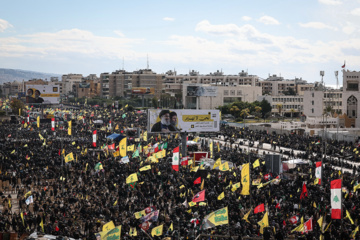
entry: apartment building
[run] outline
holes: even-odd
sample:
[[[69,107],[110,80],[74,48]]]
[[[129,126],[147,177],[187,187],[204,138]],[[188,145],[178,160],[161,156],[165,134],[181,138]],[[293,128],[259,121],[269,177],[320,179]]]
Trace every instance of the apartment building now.
[[[271,96],[268,95],[264,96],[259,96],[256,100],[261,101],[264,99],[268,101],[272,107],[271,113],[275,116],[296,117],[297,117],[303,114],[304,108],[304,96],[280,96],[282,95],[275,96]]]
[[[82,74],[65,74],[67,75],[62,75],[62,94],[68,95],[73,89],[73,84],[77,83],[82,82],[83,76]]]
[[[270,76],[266,79],[260,82],[261,88],[262,86],[262,91],[263,95],[273,95],[271,96],[287,95],[291,94],[298,95],[303,95],[303,92],[313,87],[315,85],[311,84],[308,84],[307,81],[306,81],[301,78],[297,78],[290,80],[289,80],[275,74],[271,76]]]

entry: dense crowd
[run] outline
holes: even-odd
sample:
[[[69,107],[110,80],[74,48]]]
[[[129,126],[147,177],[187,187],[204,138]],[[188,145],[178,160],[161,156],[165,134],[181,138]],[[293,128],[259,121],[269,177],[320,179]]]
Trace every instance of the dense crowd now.
[[[350,235],[358,224],[360,199],[357,192],[352,189],[359,181],[357,162],[359,157],[357,150],[358,144],[329,140],[327,146],[327,157],[323,162],[323,174],[322,185],[314,184],[315,176],[315,162],[321,161],[322,139],[318,137],[269,133],[265,131],[253,131],[248,128],[242,129],[222,125],[219,133],[225,140],[214,146],[212,159],[232,162],[234,167],[227,171],[222,171],[205,167],[197,171],[192,171],[193,165],[180,166],[180,171],[172,170],[172,151],[182,143],[178,133],[154,134],[148,133],[146,142],[142,136],[146,132],[147,120],[146,112],[106,109],[74,109],[66,114],[72,113],[72,135],[68,135],[68,123],[56,123],[55,134],[51,129],[51,123],[41,123],[39,128],[35,123],[25,127],[26,119],[18,124],[3,122],[0,132],[0,147],[2,213],[0,217],[0,232],[14,231],[20,234],[34,232],[88,239],[95,239],[95,234],[102,231],[102,226],[112,220],[115,226],[122,225],[121,235],[122,239],[146,239],[152,228],[164,224],[162,236],[153,239],[168,237],[175,239],[193,239],[200,234],[211,234],[237,236],[263,236],[266,240],[271,236],[278,240],[290,236],[307,239],[319,239],[321,234],[326,239],[350,239]],[[284,147],[305,152],[297,156],[291,151],[290,155],[310,160],[310,164],[297,167],[283,174],[271,173],[271,177],[264,178],[271,172],[263,163],[254,169],[252,164],[260,158],[260,162],[265,161],[256,152],[250,153],[241,150],[240,146],[228,147],[239,139],[247,139],[251,142],[270,143],[273,149],[279,151]],[[338,220],[330,220],[330,180],[343,178],[343,209],[350,212],[354,225],[348,219]],[[120,156],[115,158],[107,146],[113,143],[105,137],[115,132],[127,137],[127,145],[135,145],[139,152],[138,156],[132,151],[128,151],[129,163],[123,163]],[[250,161],[251,179],[261,179],[262,184],[278,177],[282,181],[277,181],[260,188],[256,185],[251,185],[251,195],[241,195],[241,187],[234,190],[232,184],[240,182],[242,165]],[[229,207],[229,224],[203,230],[200,225],[205,215],[224,207]],[[269,225],[261,235],[258,223],[263,217],[264,213],[251,213],[247,221],[243,219],[246,213],[260,204],[265,204],[269,217]],[[150,220],[151,225],[148,230],[140,230],[143,219],[133,215],[144,210],[159,210],[158,218]],[[155,146],[166,146],[166,156],[154,162],[148,162],[149,150]],[[306,220],[313,218],[313,231],[305,233],[291,231],[300,224],[301,217]],[[194,194],[200,192],[202,188],[206,191],[205,204],[189,206]],[[348,173],[335,170],[332,166],[341,166],[340,157],[347,157],[347,162],[342,166],[352,171]],[[200,138],[201,151],[210,151],[210,138]],[[126,177],[137,172],[138,181],[131,185],[126,183]],[[92,147],[92,133],[97,128],[97,147]],[[70,162],[64,162],[64,156],[72,152],[76,159]],[[129,129],[140,128],[142,137],[135,137]],[[304,182],[308,192],[307,196],[299,199]],[[323,216],[325,227],[321,230],[316,221]],[[152,165],[149,171],[139,171],[144,165]],[[201,177],[205,184],[194,184],[194,180]],[[95,124],[95,119],[103,119],[103,125]],[[33,203],[25,203],[29,196],[33,196]],[[223,192],[225,197],[218,201],[218,196]],[[194,140],[195,135],[189,134],[189,140]],[[15,210],[13,206],[18,202],[19,209]],[[135,228],[138,236],[131,236]],[[10,193],[16,193],[16,199],[11,197]],[[290,220],[295,218],[299,220],[294,224]],[[97,168],[100,161],[103,168]],[[188,154],[197,149],[189,149]],[[113,125],[109,129],[109,120]],[[42,221],[44,228],[40,226]]]

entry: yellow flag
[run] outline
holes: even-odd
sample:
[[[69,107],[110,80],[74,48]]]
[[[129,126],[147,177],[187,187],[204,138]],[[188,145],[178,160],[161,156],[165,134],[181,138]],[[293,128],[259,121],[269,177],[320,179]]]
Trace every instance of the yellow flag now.
[[[204,180],[203,178],[201,185],[200,189],[201,188],[202,191],[204,187]]]
[[[72,135],[72,122],[71,119],[68,123],[68,135]]]
[[[119,145],[120,153],[121,157],[125,157],[127,154],[127,138],[124,138],[120,141]]]
[[[199,166],[195,166],[197,167],[193,167],[190,171],[191,172],[197,172],[199,168]]]
[[[358,184],[357,185],[353,187],[353,191],[356,192],[356,190],[360,188],[360,183]]]
[[[229,166],[227,161],[223,163],[219,166],[219,170],[222,171],[229,171]]]
[[[130,229],[129,235],[132,236],[137,236],[137,232],[136,227],[132,228],[131,226]]]
[[[74,159],[73,153],[72,152],[68,154],[65,156],[65,161],[66,163],[69,162],[73,161]]]
[[[260,233],[264,234],[263,233],[263,229],[264,227],[268,227],[269,226],[268,213],[267,211],[264,215],[262,220],[258,222],[258,224],[260,227]]]
[[[355,239],[355,237],[357,233],[359,230],[359,226],[357,226],[353,232],[352,230],[352,234],[351,232],[350,237],[353,239]]]
[[[222,192],[218,197],[217,199],[220,200],[222,200],[225,196],[224,192]]]
[[[249,163],[242,165],[241,176],[241,180],[242,188],[241,195],[250,195],[250,180]]]
[[[28,124],[26,122],[23,127],[26,128],[28,127]]]
[[[41,140],[44,140],[44,138],[39,132],[39,136]]]
[[[213,167],[214,170],[215,168],[220,166],[221,164],[221,158],[218,158],[214,164]]]
[[[210,158],[213,158],[213,143],[211,139],[209,147],[210,149]]]
[[[146,215],[146,214],[145,210],[141,210],[143,211],[135,212],[134,214],[136,219],[140,219],[141,217]]]
[[[138,180],[137,173],[134,173],[130,175],[126,178],[126,183],[128,184],[131,183],[139,181]]]
[[[29,190],[24,196],[24,198],[26,198],[32,194],[31,190],[30,192]]]
[[[145,131],[143,135],[143,139],[146,143],[147,141],[147,131]]]
[[[41,222],[40,222],[39,226],[41,226],[42,230],[43,233],[44,231],[44,229],[43,218],[41,218]]]
[[[249,223],[250,223],[248,219],[249,216],[252,211],[252,208],[251,208],[248,213],[246,213],[242,219]]]
[[[318,223],[321,230],[322,231],[323,220],[323,216],[317,220],[317,224]]]
[[[102,231],[105,232],[109,231],[115,228],[115,226],[113,222],[114,221],[111,221],[103,225]]]
[[[313,207],[316,208],[317,207],[315,202],[314,200]]]
[[[346,210],[346,217],[344,218],[348,218],[350,220],[351,224],[354,224],[354,222],[351,217],[350,212],[349,214],[348,210]]]
[[[152,237],[157,236],[161,236],[163,232],[163,225],[159,225],[161,226],[158,226],[152,229],[151,233]]]
[[[259,159],[257,159],[253,164],[253,168],[259,167],[260,165]]]
[[[191,207],[195,205],[196,205],[196,203],[191,201],[190,203],[189,201],[188,205]]]
[[[40,128],[40,116],[37,116],[37,127]]]
[[[118,202],[117,200],[116,200],[113,205],[114,206],[116,206]]]
[[[213,228],[211,227],[216,226],[227,224],[229,224],[228,211],[228,207],[227,207],[220,209],[213,212],[204,217],[203,224],[203,229]]]
[[[115,227],[110,230],[106,232],[102,231],[105,233],[102,237],[101,235],[101,239],[107,240],[116,239],[120,239],[121,235],[121,226],[122,228],[121,224],[120,226]]]
[[[127,151],[134,151],[135,145],[134,144],[127,147]]]
[[[23,212],[21,212],[20,216],[21,216],[22,221],[24,228],[25,226],[24,219]]]
[[[151,169],[151,165],[147,165],[139,169],[139,171],[146,171]]]
[[[171,231],[173,231],[173,224],[172,222],[168,230]]]

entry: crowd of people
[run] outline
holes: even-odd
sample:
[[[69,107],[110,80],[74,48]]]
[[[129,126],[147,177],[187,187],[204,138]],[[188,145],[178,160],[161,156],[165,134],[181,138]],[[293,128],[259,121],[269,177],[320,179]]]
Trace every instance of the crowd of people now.
[[[2,210],[0,217],[0,232],[13,232],[29,234],[33,232],[83,239],[96,239],[96,234],[102,231],[103,225],[112,221],[116,227],[121,225],[121,239],[147,239],[152,229],[163,224],[163,234],[153,239],[193,239],[200,234],[231,236],[241,238],[246,236],[282,239],[289,237],[308,239],[348,239],[358,225],[360,196],[354,188],[359,182],[359,176],[357,143],[328,141],[326,153],[323,163],[322,184],[314,183],[316,162],[322,160],[322,138],[316,137],[271,133],[227,126],[222,126],[218,135],[225,137],[218,145],[209,138],[199,138],[194,134],[189,134],[189,139],[198,141],[202,151],[212,152],[213,159],[231,162],[233,167],[226,171],[205,166],[194,172],[194,164],[182,164],[177,172],[172,167],[173,149],[181,145],[180,133],[147,133],[147,114],[140,111],[130,111],[126,108],[117,110],[84,108],[66,110],[67,119],[72,122],[70,136],[68,122],[56,123],[55,131],[51,131],[51,123],[27,123],[26,117],[17,124],[2,122],[0,133],[0,170]],[[292,156],[310,160],[310,164],[297,167],[282,174],[270,171],[263,162],[263,156],[257,153],[243,151],[240,146],[230,147],[238,139],[247,139],[251,142],[268,143],[277,151],[288,148],[305,152],[297,156],[291,151]],[[342,178],[343,190],[342,208],[344,213],[342,220],[331,220],[330,191],[330,180]],[[251,180],[259,179],[262,184],[274,179],[280,179],[262,187],[251,183],[250,195],[241,195],[242,187],[234,188],[234,184],[241,182],[241,171],[243,164],[250,163]],[[113,133],[118,133],[127,138],[127,146],[135,145],[135,149],[127,151],[128,161],[120,156],[113,157],[114,150],[108,148],[113,143],[105,137]],[[205,215],[228,206],[228,224],[206,229],[201,227]],[[306,233],[292,230],[300,224],[300,219],[313,221],[313,230]],[[190,204],[194,195],[205,189],[205,204]],[[265,212],[269,215],[269,226],[262,232],[258,223],[263,217]],[[138,212],[147,213],[158,211],[158,216],[144,223],[144,216],[139,217]],[[155,161],[148,156],[161,147],[167,153]],[[126,183],[126,179],[135,172],[139,181],[131,184]],[[254,208],[263,203],[266,211],[255,214]],[[128,130],[140,128],[141,136],[132,136]],[[73,152],[74,160],[65,162],[65,156]],[[96,128],[97,132],[96,147],[93,147],[93,132]],[[351,172],[335,170],[334,166],[340,165]],[[300,199],[304,183],[308,194]],[[316,222],[323,216],[323,228]],[[103,125],[95,124],[96,119],[103,119]],[[345,215],[345,209],[349,213],[354,224]],[[262,163],[254,168],[253,163],[258,160]],[[145,171],[139,169],[148,165],[152,167]],[[341,163],[342,156],[347,158],[346,164]],[[186,156],[197,149],[189,149]],[[201,184],[194,183],[200,176]],[[225,197],[218,198],[223,192]],[[247,220],[243,218],[249,213]]]

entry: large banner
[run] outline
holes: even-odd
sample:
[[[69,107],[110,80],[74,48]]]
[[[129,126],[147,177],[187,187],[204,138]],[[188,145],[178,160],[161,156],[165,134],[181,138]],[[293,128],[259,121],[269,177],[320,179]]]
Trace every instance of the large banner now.
[[[26,103],[30,104],[32,103],[53,104],[59,104],[60,93],[59,92],[59,86],[57,85],[26,85]]]
[[[174,109],[148,109],[148,132],[213,132],[219,132],[219,110],[206,110]]]
[[[198,97],[202,96],[211,97],[216,97],[217,95],[217,88],[213,86],[204,86],[190,85],[192,86],[187,86],[187,96],[193,96]]]
[[[132,94],[135,95],[154,95],[155,91],[153,87],[133,87],[132,90]]]

